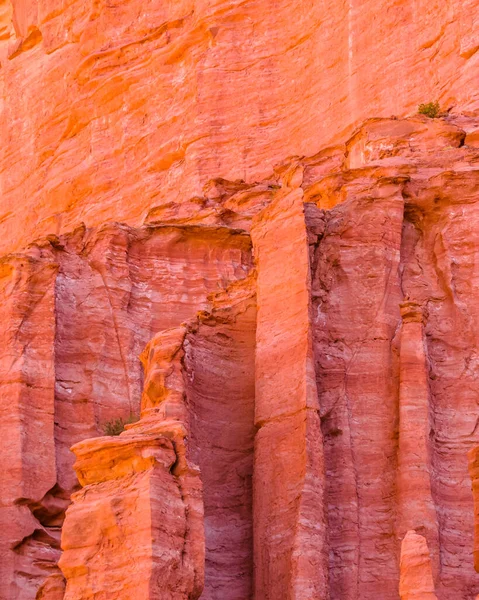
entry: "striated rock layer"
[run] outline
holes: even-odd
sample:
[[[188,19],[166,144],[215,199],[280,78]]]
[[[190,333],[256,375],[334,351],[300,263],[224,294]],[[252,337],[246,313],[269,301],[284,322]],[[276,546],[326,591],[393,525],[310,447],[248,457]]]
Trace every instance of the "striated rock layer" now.
[[[0,600],[161,600],[166,599],[247,600],[472,600],[479,592],[473,558],[474,508],[467,468],[467,452],[477,497],[478,393],[477,386],[479,314],[476,301],[479,204],[479,120],[465,115],[445,118],[370,119],[344,145],[332,146],[312,156],[289,158],[260,182],[209,180],[201,195],[152,208],[141,226],[111,222],[36,239],[21,252],[1,258],[0,289],[4,327],[0,355],[1,433],[7,449],[1,456]],[[102,435],[108,421],[137,417],[118,438]]]
[[[91,228],[114,218],[138,226],[151,207],[199,194],[208,177],[262,179],[277,162],[293,154],[310,155],[352,130],[367,117],[414,114],[419,103],[439,100],[444,108],[457,112],[479,109],[477,80],[479,49],[477,0],[452,0],[441,2],[426,0],[324,1],[298,0],[177,0],[168,3],[155,0],[1,0],[0,5],[0,180],[2,199],[0,210],[0,250],[2,254],[20,249],[35,236],[69,232],[83,221]]]

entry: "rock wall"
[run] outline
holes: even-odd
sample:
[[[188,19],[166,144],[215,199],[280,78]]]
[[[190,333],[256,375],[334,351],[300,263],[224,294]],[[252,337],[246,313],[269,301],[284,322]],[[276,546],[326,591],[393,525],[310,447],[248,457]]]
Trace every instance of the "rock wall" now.
[[[138,356],[146,343],[158,330],[180,324],[206,306],[209,292],[247,276],[251,266],[250,240],[244,233],[216,227],[195,228],[146,226],[137,230],[113,223],[97,231],[81,228],[62,238],[53,236],[32,246],[27,254],[6,256],[2,262],[2,307],[6,324],[1,365],[3,431],[6,450],[0,459],[6,476],[1,488],[2,512],[0,598],[35,598],[47,574],[54,571],[60,555],[60,530],[71,495],[80,488],[73,469],[74,457],[69,449],[74,444],[101,434],[106,422],[139,414],[143,376]],[[145,495],[154,481],[143,479]]]
[[[83,221],[91,228],[115,218],[137,226],[151,207],[200,194],[204,182],[211,177],[256,181],[266,176],[274,164],[291,155],[312,155],[322,147],[348,134],[366,117],[414,114],[419,103],[439,99],[444,107],[458,112],[477,110],[478,28],[477,0],[336,1],[286,0],[178,0],[169,3],[150,0],[1,0],[0,5],[0,132],[0,179],[2,199],[0,210],[0,253],[18,250],[35,236],[69,232]]]
[[[321,600],[473,599],[479,591],[479,577],[473,563],[474,508],[467,468],[468,450],[475,478],[475,447],[479,445],[477,406],[476,224],[479,195],[477,118],[462,116],[434,119],[370,119],[343,145],[331,146],[308,158],[289,158],[260,182],[209,180],[201,197],[154,207],[139,227],[114,222],[40,238],[20,252],[3,257],[0,283],[5,326],[0,361],[2,432],[9,451],[2,453],[1,600],[175,599],[240,600],[252,599]],[[107,421],[140,417],[118,437],[102,436]]]

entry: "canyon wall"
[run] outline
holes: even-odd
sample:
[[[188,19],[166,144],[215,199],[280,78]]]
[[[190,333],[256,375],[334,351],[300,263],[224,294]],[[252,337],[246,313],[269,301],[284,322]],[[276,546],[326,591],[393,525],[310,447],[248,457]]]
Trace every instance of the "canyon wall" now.
[[[477,0],[325,1],[301,0],[0,0],[0,426],[0,600],[473,600],[479,588],[479,492],[478,341],[479,155],[479,6]],[[437,119],[415,116],[418,103],[439,100],[444,113]],[[126,421],[120,436],[104,435]]]
[[[153,208],[139,227],[113,222],[41,238],[1,260],[1,308],[5,324],[0,364],[2,453],[0,599],[5,600],[195,599],[218,600],[320,600],[472,600],[479,592],[479,576],[474,569],[474,509],[466,456],[477,488],[475,448],[479,446],[477,377],[476,260],[479,187],[479,119],[460,115],[446,118],[370,119],[344,145],[331,146],[310,157],[287,159],[259,183],[210,179],[199,197]],[[109,422],[132,421],[118,437],[103,435]]]
[[[479,46],[477,0],[325,1],[299,0],[181,0],[161,2],[154,0],[0,0],[0,194],[0,253],[18,250],[39,235],[67,233],[83,222],[91,228],[114,218],[138,226],[151,207],[200,195],[204,182],[212,176],[252,181],[264,178],[275,164],[291,155],[311,155],[327,144],[345,138],[364,118],[413,115],[419,103],[438,99],[445,108],[462,113],[479,108],[477,81]]]

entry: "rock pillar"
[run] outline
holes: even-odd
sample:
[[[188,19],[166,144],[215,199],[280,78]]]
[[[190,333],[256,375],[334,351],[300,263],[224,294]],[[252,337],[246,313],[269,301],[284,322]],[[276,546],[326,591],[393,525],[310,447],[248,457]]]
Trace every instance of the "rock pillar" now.
[[[255,444],[254,483],[254,508],[255,598],[263,600],[306,600],[312,598],[327,598],[327,575],[326,532],[323,501],[324,481],[324,462],[310,327],[310,274],[308,245],[301,189],[281,189],[276,199],[259,217],[253,227],[252,236],[258,268],[257,290],[258,302],[256,361],[256,396],[255,421],[258,428]]]
[[[474,564],[475,570],[479,573],[479,446],[469,451],[468,455],[469,459],[469,472],[471,477],[474,502],[474,550],[473,548]]]
[[[398,469],[399,524],[398,529],[399,537],[404,537],[401,548],[401,569],[400,580],[401,598],[436,598],[427,594],[434,593],[433,577],[438,571],[438,529],[436,512],[431,490],[431,464],[429,435],[431,429],[430,416],[428,374],[424,344],[424,314],[421,306],[414,302],[405,301],[401,306],[402,325],[400,339],[399,439]],[[418,571],[429,580],[426,586],[421,584],[421,590],[428,588],[426,595],[413,596],[410,589]],[[432,593],[429,589],[432,584]]]
[[[0,259],[0,310],[3,326],[0,332],[0,389],[1,407],[0,430],[1,445],[0,462],[0,599],[5,600],[28,600],[35,597],[40,588],[50,579],[49,586],[53,586],[53,579],[62,579],[55,564],[59,554],[59,524],[53,521],[48,504],[48,493],[56,483],[56,471],[54,437],[54,379],[53,359],[55,330],[54,287],[57,265],[47,253],[43,257],[41,249],[33,247],[30,255],[13,255]]]

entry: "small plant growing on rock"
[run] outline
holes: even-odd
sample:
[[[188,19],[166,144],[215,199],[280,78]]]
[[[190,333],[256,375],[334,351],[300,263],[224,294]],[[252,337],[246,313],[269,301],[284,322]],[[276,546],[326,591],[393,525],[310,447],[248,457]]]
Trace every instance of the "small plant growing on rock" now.
[[[127,424],[131,424],[136,422],[140,419],[137,415],[130,414],[129,418],[126,421],[122,418],[113,419],[106,422],[103,426],[103,430],[106,436],[118,436],[124,431]]]
[[[428,102],[430,103],[420,104],[418,108],[418,113],[426,116],[430,118],[437,118],[440,114],[440,107],[439,102]]]

